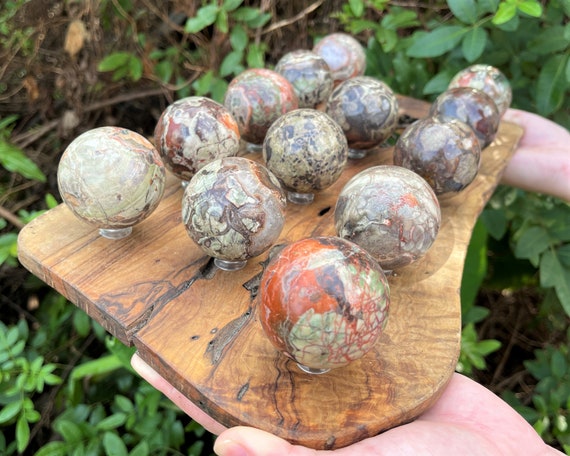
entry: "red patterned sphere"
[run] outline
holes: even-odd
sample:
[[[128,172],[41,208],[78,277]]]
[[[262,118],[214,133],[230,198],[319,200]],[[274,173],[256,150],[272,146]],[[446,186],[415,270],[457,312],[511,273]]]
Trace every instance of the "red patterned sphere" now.
[[[262,144],[268,129],[274,121],[284,114],[298,108],[298,99],[293,86],[285,77],[273,70],[258,68],[244,71],[233,79],[229,85],[224,100],[224,104],[237,122],[241,136],[244,140],[252,144],[258,145]]]
[[[183,180],[190,180],[198,170],[215,159],[236,155],[238,153],[240,136],[237,124],[224,106],[206,97],[193,96],[177,100],[166,108],[161,115],[155,128],[154,135],[155,144],[163,159],[167,168],[176,176]]]
[[[321,373],[340,367],[360,358],[372,349],[387,322],[390,299],[389,287],[384,272],[370,254],[352,242],[333,236],[302,239],[287,246],[272,259],[263,274],[260,286],[260,316],[263,329],[274,346],[298,363],[299,367],[306,372]]]
[[[313,47],[313,51],[324,59],[328,65],[332,74],[335,84],[337,84],[352,77],[360,76],[364,74],[366,66],[366,55],[362,46],[355,38],[350,35],[343,33],[334,33],[325,36]]]
[[[491,65],[481,64],[475,64],[464,69],[457,73],[452,79],[448,88],[466,87],[470,87],[484,92],[491,97],[496,104],[501,117],[510,106],[512,99],[512,90],[509,82],[505,75],[499,70]]]

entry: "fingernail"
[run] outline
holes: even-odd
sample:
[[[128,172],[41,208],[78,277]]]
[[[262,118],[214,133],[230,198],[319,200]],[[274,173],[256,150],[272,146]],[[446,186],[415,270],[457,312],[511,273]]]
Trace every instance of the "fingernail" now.
[[[216,440],[214,447],[214,452],[219,456],[248,456],[247,452],[242,446],[235,442],[231,440],[221,440],[223,441]]]

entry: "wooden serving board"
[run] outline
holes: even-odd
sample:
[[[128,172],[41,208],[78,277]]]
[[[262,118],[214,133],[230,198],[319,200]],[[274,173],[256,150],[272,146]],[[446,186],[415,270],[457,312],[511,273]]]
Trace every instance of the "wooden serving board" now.
[[[461,319],[459,290],[467,246],[477,217],[494,190],[523,131],[514,124],[502,123],[496,141],[483,152],[481,171],[473,183],[461,193],[442,201],[442,226],[435,243],[424,258],[389,277],[392,299],[391,310],[386,330],[370,353],[350,365],[322,375],[307,375],[274,348],[264,336],[257,313],[257,287],[268,253],[249,261],[243,270],[231,272],[221,271],[191,242],[181,222],[181,187],[177,180],[170,177],[163,201],[150,217],[135,227],[130,237],[114,241],[100,237],[95,229],[75,218],[64,204],[56,207],[27,225],[19,235],[19,259],[24,266],[94,318],[125,344],[135,344],[141,357],[197,405],[225,426],[246,425],[261,428],[295,443],[318,449],[340,448],[416,418],[436,401],[454,372],[460,348]],[[361,160],[351,160],[339,181],[307,206],[288,205],[286,225],[278,243],[286,243],[312,235],[334,235],[333,214],[336,197],[348,179],[367,166],[392,163],[392,148],[379,149]],[[430,105],[401,96],[401,112],[413,118],[424,117]]]

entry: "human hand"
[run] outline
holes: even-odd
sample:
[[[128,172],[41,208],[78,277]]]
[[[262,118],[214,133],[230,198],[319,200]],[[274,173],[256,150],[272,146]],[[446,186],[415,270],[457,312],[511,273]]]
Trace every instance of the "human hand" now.
[[[525,130],[515,153],[507,165],[502,182],[522,189],[552,195],[570,202],[570,132],[561,126],[538,115],[520,110],[508,109],[502,120],[518,124]]]
[[[347,447],[331,452],[322,452],[291,444],[269,433],[254,428],[238,427],[228,429],[216,422],[179,392],[139,357],[135,355],[132,360],[132,365],[139,374],[168,397],[190,416],[214,434],[219,434],[213,450],[220,456],[311,456],[328,453],[338,456],[395,455],[464,455],[503,456],[508,455],[545,456],[563,454],[546,445],[530,425],[511,407],[487,389],[464,376],[455,373],[439,400],[429,410],[412,422],[395,428]]]

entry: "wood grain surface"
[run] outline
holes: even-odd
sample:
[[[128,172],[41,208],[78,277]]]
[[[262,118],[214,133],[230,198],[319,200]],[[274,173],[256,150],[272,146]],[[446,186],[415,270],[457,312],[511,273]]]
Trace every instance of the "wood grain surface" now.
[[[475,181],[460,194],[442,199],[442,225],[435,243],[424,258],[388,277],[393,300],[386,330],[370,353],[348,366],[322,375],[308,375],[274,349],[262,332],[257,312],[257,285],[270,251],[249,261],[243,270],[231,272],[221,271],[192,243],[181,223],[181,189],[177,180],[170,177],[163,200],[156,211],[125,239],[113,241],[100,237],[96,230],[75,218],[64,204],[54,208],[27,225],[19,235],[19,259],[25,267],[85,311],[125,344],[135,344],[141,357],[195,403],[225,426],[246,425],[261,428],[297,444],[319,449],[340,448],[416,418],[437,400],[455,369],[460,347],[461,317],[459,291],[467,246],[477,217],[492,194],[523,131],[514,124],[502,123],[496,141],[483,151],[481,169]],[[310,206],[288,205],[286,224],[278,245],[312,235],[334,235],[333,214],[336,197],[348,179],[367,166],[392,163],[392,148],[382,148],[371,153],[364,159],[350,161],[339,182],[317,196]],[[427,114],[428,104],[400,96],[401,113],[417,119]]]

